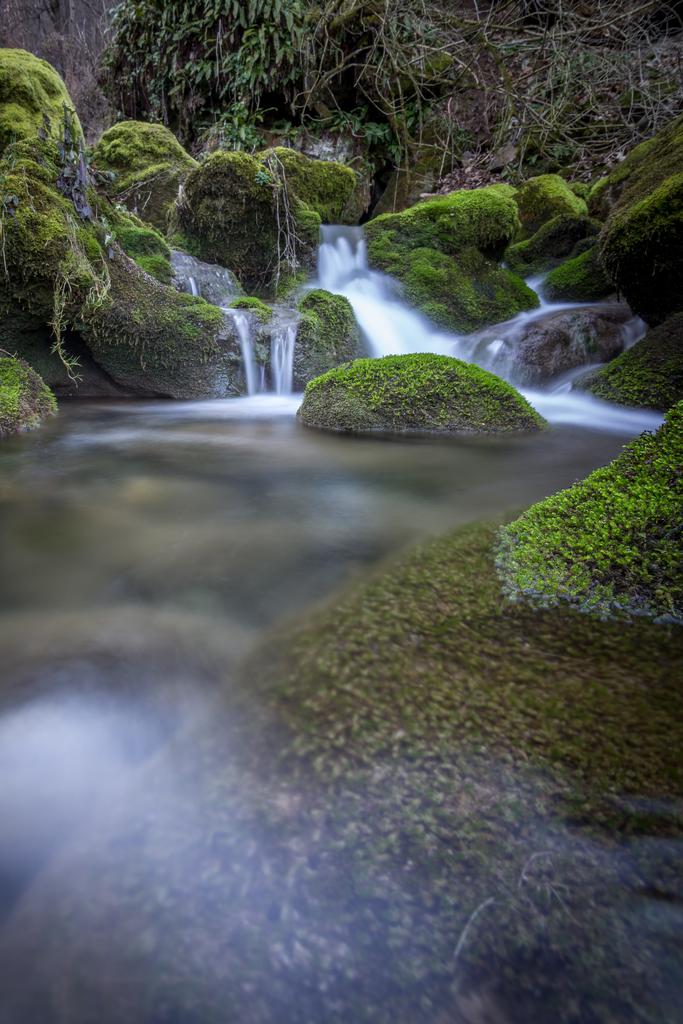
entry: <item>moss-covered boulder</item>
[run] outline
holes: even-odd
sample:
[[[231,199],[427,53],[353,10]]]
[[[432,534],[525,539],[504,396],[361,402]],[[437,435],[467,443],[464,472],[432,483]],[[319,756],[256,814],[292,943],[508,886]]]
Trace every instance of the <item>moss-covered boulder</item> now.
[[[183,148],[172,133],[164,125],[125,120],[106,131],[93,150],[93,165],[100,173],[100,179],[111,198],[126,205],[130,210],[162,232],[166,232],[168,213],[175,204],[181,184],[191,170],[197,166],[196,162]]]
[[[350,168],[330,161],[315,160],[289,149],[276,148],[257,155],[219,151],[210,155],[188,176],[176,213],[179,230],[191,252],[205,260],[223,265],[235,273],[243,286],[250,291],[274,292],[281,275],[289,275],[300,266],[312,267],[321,223],[340,222],[356,188],[356,175]]]
[[[171,250],[161,233],[152,227],[143,223],[139,218],[132,214],[125,215],[117,212],[115,220],[114,237],[125,253],[136,262],[138,266],[163,284],[172,284],[174,277],[171,261]]]
[[[509,318],[518,312],[538,306],[538,297],[520,278],[497,265],[504,251],[519,229],[519,220],[511,186],[492,186],[487,188],[456,192],[444,197],[427,200],[400,213],[379,216],[366,225],[369,261],[372,266],[394,276],[401,282],[407,299],[438,325],[457,332],[468,332]]]
[[[302,390],[313,379],[345,362],[356,359],[364,354],[364,348],[351,306],[347,299],[321,289],[317,289],[307,293],[297,306],[300,315],[293,361],[293,385],[295,390]]]
[[[6,355],[0,351],[0,438],[20,431],[32,429],[38,426],[45,417],[56,412],[56,402],[54,396],[39,375],[23,360]]]
[[[522,276],[527,276],[544,272],[556,267],[558,263],[577,254],[586,240],[596,235],[600,228],[599,224],[586,216],[577,216],[562,214],[546,222],[529,238],[509,246],[504,255],[506,263],[512,271]]]
[[[558,216],[579,217],[586,216],[588,211],[586,201],[576,194],[564,179],[555,174],[544,174],[527,180],[519,186],[515,195],[524,237],[529,237],[535,234],[544,224]]]
[[[475,365],[447,356],[423,353],[370,359],[359,359],[331,370],[307,384],[299,414],[303,425],[343,433],[428,433],[435,434],[490,433],[537,430],[544,426],[544,421],[521,395],[508,383]]]
[[[650,330],[645,337],[604,367],[590,373],[576,381],[574,386],[587,391],[602,399],[623,405],[650,408],[666,411],[675,403],[683,400],[683,313],[675,315],[657,327]]]
[[[683,292],[679,286],[683,275],[683,123],[682,116],[672,122],[656,136],[637,147],[607,176],[594,187],[590,197],[591,209],[608,217],[599,238],[601,261],[607,274],[635,312],[654,325],[683,308]]]
[[[40,134],[56,143],[61,140],[65,107],[78,140],[82,142],[82,133],[79,121],[65,85],[58,73],[45,61],[22,49],[0,49],[0,155],[11,142],[31,141]]]
[[[550,272],[543,282],[543,293],[546,299],[552,302],[593,302],[605,298],[614,292],[614,286],[607,276],[601,263],[598,250],[594,244],[589,248],[561,264]]]
[[[514,600],[526,599],[544,607],[566,602],[603,616],[643,615],[683,620],[683,529],[683,403],[678,403],[669,413],[665,423],[656,434],[645,434],[633,441],[613,463],[592,473],[587,479],[535,505],[501,532],[498,565],[506,594]]]
[[[250,311],[262,325],[270,322],[273,316],[273,308],[256,296],[240,296],[230,303],[231,308],[246,310]]]
[[[64,122],[65,144],[56,145],[42,128],[33,139],[21,139],[8,145],[0,158],[0,180],[2,184],[2,258],[0,262],[0,317],[2,333],[15,339],[12,349],[40,368],[49,384],[55,383],[62,393],[126,393],[194,397],[238,392],[241,372],[238,341],[218,309],[161,283],[146,271],[166,277],[168,252],[162,238],[135,218],[120,213],[96,192],[83,156],[78,125],[68,119]],[[29,319],[31,328],[24,343],[19,327]],[[124,254],[122,242],[142,265],[138,266]]]

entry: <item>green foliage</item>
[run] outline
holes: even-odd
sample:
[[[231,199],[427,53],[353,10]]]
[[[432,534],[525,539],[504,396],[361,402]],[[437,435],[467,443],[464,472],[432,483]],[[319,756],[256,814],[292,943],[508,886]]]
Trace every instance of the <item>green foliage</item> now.
[[[600,261],[597,246],[593,245],[591,247],[563,263],[550,272],[543,283],[543,294],[550,302],[569,301],[590,302],[597,301],[610,295],[615,287],[607,277]]]
[[[591,474],[588,478],[534,506],[511,525],[501,531],[498,564],[506,594],[514,600],[528,599],[544,608],[564,601],[603,616],[622,615],[674,616],[683,621],[683,579],[680,571],[683,557],[683,403],[678,403],[669,413],[665,423],[655,435],[645,434],[630,444],[612,464]]]
[[[597,234],[600,225],[586,216],[576,216],[569,214],[560,214],[547,221],[529,238],[511,245],[504,254],[505,260],[512,271],[518,274],[526,276],[543,272],[555,267],[559,261],[575,254],[579,245],[587,238]]]
[[[511,385],[477,366],[450,357],[424,353],[371,359],[359,359],[327,372],[307,385],[299,414],[304,425],[336,431],[358,433],[378,431],[397,433],[493,433],[503,431],[536,430],[544,425],[544,421]]]
[[[56,402],[51,392],[39,376],[23,360],[2,355],[0,350],[0,438],[12,433],[37,427],[45,416],[56,412]]]
[[[575,385],[592,393],[602,399],[623,405],[650,408],[666,411],[675,403],[683,400],[683,312],[673,316],[657,327],[650,329],[645,337],[605,366],[581,378]]]
[[[521,184],[515,194],[522,226],[523,236],[527,238],[534,234],[548,221],[559,215],[578,217],[587,216],[587,203],[574,193],[564,179],[555,174],[547,174],[531,178]]]

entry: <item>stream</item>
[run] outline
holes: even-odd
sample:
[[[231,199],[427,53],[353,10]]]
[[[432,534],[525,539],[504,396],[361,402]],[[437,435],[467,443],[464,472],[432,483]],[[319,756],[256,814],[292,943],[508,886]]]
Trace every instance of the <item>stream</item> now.
[[[108,870],[125,875],[143,859],[139,845],[150,821],[174,822],[182,853],[174,864],[180,874],[194,874],[197,838],[221,831],[206,793],[205,743],[215,749],[218,721],[229,738],[231,670],[281,628],[404,547],[470,522],[512,514],[609,462],[636,433],[658,426],[656,414],[621,410],[569,391],[567,382],[528,396],[551,421],[550,430],[526,437],[473,437],[392,441],[331,436],[303,430],[294,416],[301,397],[287,393],[293,341],[290,326],[286,342],[277,350],[276,393],[207,402],[61,402],[59,415],[39,431],[4,441],[0,453],[0,529],[3,569],[0,584],[0,822],[0,958],[5,958],[0,1024],[123,1020],[104,1007],[113,991],[131,993],[141,1024],[184,1024],[239,1019],[246,1023],[347,1020],[327,1007],[297,1015],[273,979],[275,1018],[258,1008],[259,978],[245,980],[247,997],[254,1000],[253,1016],[215,1016],[165,982],[172,963],[182,962],[210,988],[213,964],[230,955],[215,902],[192,889],[192,919],[206,922],[206,949],[191,945],[195,932],[181,925],[162,943],[156,931],[128,935],[129,946],[108,947],[102,935],[121,924],[116,905],[105,898],[95,913],[104,843]],[[378,288],[350,246],[345,267],[333,267],[339,236],[321,256],[321,283],[348,296],[376,353],[424,345],[425,323],[391,296],[378,308]],[[130,881],[136,904],[171,899],[173,887],[145,867]],[[59,939],[67,921],[81,934],[80,969],[73,974]],[[433,336],[431,349],[453,352],[453,338]],[[242,855],[258,857],[258,838],[243,838]],[[158,980],[164,998],[148,997],[150,978]],[[90,937],[108,951],[102,960],[90,948]],[[233,789],[248,784],[235,768]],[[226,773],[234,755],[225,739]],[[221,873],[220,859],[201,869]],[[79,900],[66,901],[78,879]],[[424,1021],[451,1020],[425,1012]]]

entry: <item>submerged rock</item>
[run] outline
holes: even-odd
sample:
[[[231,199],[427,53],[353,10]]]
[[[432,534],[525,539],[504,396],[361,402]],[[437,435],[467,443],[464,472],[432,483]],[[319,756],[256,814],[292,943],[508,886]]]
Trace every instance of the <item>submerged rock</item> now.
[[[466,333],[509,318],[516,313],[539,305],[537,296],[520,278],[497,264],[504,251],[520,228],[511,186],[497,185],[427,200],[400,213],[380,215],[366,225],[369,261],[372,266],[394,276],[401,282],[407,299],[437,324],[454,331]]]
[[[56,412],[56,403],[53,395],[42,379],[25,361],[12,357],[0,355],[0,438],[20,431],[32,429],[38,426],[45,417]]]
[[[198,295],[213,305],[222,306],[229,305],[242,290],[235,276],[229,270],[216,264],[206,263],[181,250],[172,249],[170,257],[174,283],[177,289],[194,295]]]
[[[166,232],[168,215],[176,200],[181,184],[197,163],[183,148],[172,133],[164,125],[125,120],[106,131],[93,150],[93,165],[99,172],[107,172],[100,176],[111,199],[124,204],[130,210],[162,232]]]
[[[600,398],[623,405],[658,409],[664,411],[683,399],[683,313],[679,313],[649,331],[645,337],[604,367],[586,375],[575,382],[574,386],[590,392]]]
[[[579,483],[535,505],[501,532],[498,566],[506,594],[514,600],[526,599],[545,608],[565,602],[602,616],[645,616],[683,621],[683,581],[680,570],[683,559],[683,479],[679,470],[683,462],[683,402],[679,402],[668,414],[665,424],[654,434],[644,434],[628,445],[616,460]]]
[[[491,433],[540,429],[546,423],[511,385],[480,367],[446,356],[424,353],[373,359],[359,359],[328,372],[307,385],[299,415],[305,426],[345,433],[430,433],[434,434]]]
[[[302,390],[310,381],[329,370],[365,354],[364,348],[351,306],[346,298],[321,289],[317,289],[307,293],[297,306],[300,315],[293,364],[293,385],[295,390]]]
[[[505,367],[511,379],[520,386],[539,384],[581,366],[610,361],[623,350],[625,339],[625,326],[633,317],[626,306],[615,304],[554,312],[527,325],[518,336],[507,340],[499,355],[501,368]]]

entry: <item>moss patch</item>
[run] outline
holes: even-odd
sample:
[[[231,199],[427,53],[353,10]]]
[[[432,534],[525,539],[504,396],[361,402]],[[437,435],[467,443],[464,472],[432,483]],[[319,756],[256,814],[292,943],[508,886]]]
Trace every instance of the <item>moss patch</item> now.
[[[111,198],[124,203],[128,208],[162,232],[166,231],[169,212],[175,203],[181,183],[197,164],[183,148],[170,131],[162,125],[127,120],[116,125],[106,131],[93,150],[93,163],[99,172],[108,172],[109,178],[101,176],[104,185]]]
[[[164,284],[171,284],[173,280],[173,272],[171,264],[171,250],[162,235],[152,227],[146,225],[133,215],[118,215],[114,235],[124,252],[136,262],[141,268]]]
[[[83,140],[80,123],[62,78],[49,63],[22,49],[0,49],[0,155],[11,142],[32,140],[42,131],[54,142],[59,142],[64,116],[64,106],[68,109],[77,138]]]
[[[300,315],[295,349],[293,379],[295,389],[302,389],[313,379],[340,364],[363,355],[363,347],[351,305],[345,297],[319,289],[308,291],[297,307]]]
[[[502,531],[498,563],[507,596],[517,600],[524,598],[542,606],[568,602],[600,615],[623,615],[674,616],[683,621],[683,581],[680,570],[683,558],[683,402],[671,409],[665,423],[655,435],[645,434],[630,444],[612,464],[593,473],[585,480],[533,506],[522,517]]]
[[[273,310],[262,299],[252,296],[244,296],[236,299],[231,303],[231,308],[241,309],[245,309],[255,314],[255,315],[262,324],[268,323],[273,318]]]
[[[0,355],[0,438],[19,431],[36,428],[45,416],[55,413],[57,408],[55,398],[43,381],[24,360]]]
[[[330,371],[307,385],[299,414],[304,425],[341,432],[438,433],[489,433],[539,429],[545,422],[511,385],[485,370],[450,357],[423,353],[374,359],[360,359]]]
[[[437,324],[457,332],[468,332],[509,318],[518,312],[538,306],[538,297],[518,277],[498,266],[496,262],[518,230],[519,222],[514,200],[507,190],[494,186],[488,188],[457,192],[445,197],[423,202],[401,213],[378,216],[366,226],[370,264],[396,277],[403,286],[406,298]]]
[[[541,226],[551,219],[561,215],[576,217],[586,216],[588,211],[585,200],[574,193],[566,181],[557,174],[546,174],[529,179],[519,186],[515,198],[517,203],[524,236],[529,237],[537,232]]]
[[[563,214],[555,217],[543,224],[531,238],[511,245],[504,254],[507,263],[513,272],[526,276],[543,272],[557,266],[558,262],[575,254],[578,245],[586,239],[596,235],[601,225],[587,217]]]
[[[677,314],[657,327],[650,330],[645,337],[605,366],[581,378],[574,386],[588,391],[600,398],[623,405],[658,409],[664,411],[683,399],[683,314]]]
[[[596,246],[591,247],[552,270],[543,283],[543,295],[551,302],[567,301],[590,302],[597,301],[610,295],[614,289],[601,264]]]

